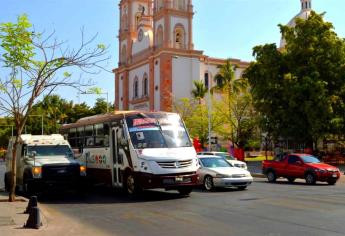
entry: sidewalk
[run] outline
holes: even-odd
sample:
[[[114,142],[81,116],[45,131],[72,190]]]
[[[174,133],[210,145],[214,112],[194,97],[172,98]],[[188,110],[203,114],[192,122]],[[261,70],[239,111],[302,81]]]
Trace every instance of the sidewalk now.
[[[27,232],[31,234],[38,230],[32,229],[27,229],[23,227],[27,220],[29,215],[27,214],[23,214],[27,206],[28,202],[25,198],[17,196],[16,202],[8,202],[8,193],[0,189],[0,231],[2,236],[12,235],[11,236],[27,234]]]

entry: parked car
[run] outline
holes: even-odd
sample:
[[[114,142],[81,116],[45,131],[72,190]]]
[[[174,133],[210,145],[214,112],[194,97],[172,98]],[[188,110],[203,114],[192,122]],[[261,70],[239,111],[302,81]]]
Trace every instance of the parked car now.
[[[317,181],[326,182],[331,185],[334,185],[340,177],[340,173],[339,169],[335,167],[321,162],[314,156],[307,154],[302,154],[292,153],[294,154],[289,154],[280,160],[270,161],[263,161],[262,170],[264,175],[266,175],[269,182],[275,182],[277,178],[282,177],[287,178],[289,182],[294,182],[296,178],[305,179],[307,184],[315,184]]]
[[[241,190],[247,189],[245,188],[252,183],[253,179],[251,175],[248,171],[241,168],[235,167],[233,166],[222,157],[213,155],[198,155],[200,166],[198,171],[199,179],[199,185],[203,185],[205,189],[209,191],[216,187],[236,187]]]
[[[231,164],[236,167],[242,168],[246,170],[247,170],[247,166],[245,162],[239,161],[228,153],[226,152],[199,152],[196,154],[201,155],[213,155],[220,156],[224,158]]]

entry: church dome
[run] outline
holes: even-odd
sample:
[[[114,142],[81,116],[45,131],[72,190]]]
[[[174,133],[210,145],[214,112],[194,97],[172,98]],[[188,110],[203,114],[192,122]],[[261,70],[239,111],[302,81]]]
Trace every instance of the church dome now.
[[[291,19],[287,25],[287,26],[291,27],[295,27],[296,23],[296,19],[300,18],[301,19],[306,20],[310,15],[312,10],[311,5],[312,0],[300,0],[301,4],[301,10],[296,16]],[[286,44],[286,42],[284,38],[282,36],[280,43],[280,48],[284,48]]]

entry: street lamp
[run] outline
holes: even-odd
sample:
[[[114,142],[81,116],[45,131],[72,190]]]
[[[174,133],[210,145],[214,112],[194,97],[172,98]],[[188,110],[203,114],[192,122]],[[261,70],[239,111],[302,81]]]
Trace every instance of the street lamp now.
[[[211,98],[211,91],[210,93],[211,82],[210,84],[211,79],[209,67],[209,61],[207,57],[207,78],[208,94],[208,108],[209,106],[208,113],[208,147],[210,152],[211,150],[211,113],[212,109]],[[206,75],[206,74],[204,75],[205,77]]]
[[[89,95],[87,94],[93,94],[97,95],[104,94],[106,95],[106,104],[107,108],[105,109],[107,109],[107,113],[109,113],[109,109],[108,98],[108,92],[103,92],[99,93],[89,92],[84,91],[79,94]]]

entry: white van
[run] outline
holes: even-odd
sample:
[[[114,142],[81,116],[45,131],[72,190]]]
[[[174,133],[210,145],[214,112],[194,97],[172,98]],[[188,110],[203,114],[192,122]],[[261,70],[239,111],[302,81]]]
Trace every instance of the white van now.
[[[72,186],[78,187],[86,173],[85,166],[80,164],[79,161],[75,160],[72,150],[67,140],[64,140],[63,136],[59,134],[45,135],[37,135],[23,134],[20,137],[17,147],[17,154],[16,161],[17,165],[16,180],[17,184],[16,188],[28,195],[42,191],[49,186],[59,185],[64,187],[74,185]],[[10,177],[12,166],[12,153],[15,139],[13,136],[9,142],[6,157],[6,170],[4,182],[5,182],[5,189],[9,192],[10,186]]]

